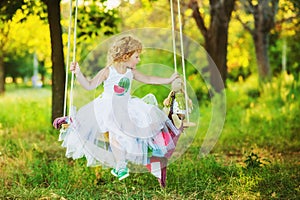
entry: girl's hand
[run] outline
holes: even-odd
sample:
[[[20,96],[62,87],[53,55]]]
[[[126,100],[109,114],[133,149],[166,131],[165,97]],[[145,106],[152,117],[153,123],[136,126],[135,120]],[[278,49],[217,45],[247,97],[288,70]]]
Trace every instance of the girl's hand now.
[[[78,63],[76,62],[72,62],[70,66],[70,71],[74,72],[77,76],[80,72],[80,68]]]

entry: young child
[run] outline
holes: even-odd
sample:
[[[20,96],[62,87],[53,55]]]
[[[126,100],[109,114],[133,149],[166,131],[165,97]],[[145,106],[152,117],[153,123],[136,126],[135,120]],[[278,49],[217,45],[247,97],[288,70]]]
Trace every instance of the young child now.
[[[88,166],[102,165],[112,167],[111,173],[120,180],[129,176],[129,170],[127,166],[128,161],[138,164],[146,165],[149,160],[149,152],[156,152],[157,156],[163,157],[168,150],[174,148],[169,132],[170,128],[175,133],[177,129],[173,125],[164,112],[160,110],[157,106],[148,104],[138,98],[134,98],[130,95],[130,91],[132,79],[148,84],[169,84],[179,76],[176,72],[168,78],[144,75],[136,69],[136,65],[139,63],[142,46],[141,42],[131,36],[124,36],[117,39],[108,51],[108,66],[99,71],[93,79],[89,80],[81,73],[78,63],[71,63],[70,70],[75,73],[77,80],[85,89],[90,90],[94,89],[103,83],[104,90],[102,94],[91,102],[81,108],[73,118],[69,127],[64,135],[61,134],[62,146],[67,148],[66,156],[75,159],[86,156]],[[109,147],[100,144],[105,138]]]

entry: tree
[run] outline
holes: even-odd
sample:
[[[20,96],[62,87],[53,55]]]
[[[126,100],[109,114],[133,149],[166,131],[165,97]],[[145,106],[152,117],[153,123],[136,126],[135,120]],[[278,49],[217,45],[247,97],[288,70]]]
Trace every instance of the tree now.
[[[269,37],[270,31],[274,28],[275,22],[275,18],[278,8],[278,4],[279,0],[264,0],[260,1],[248,0],[243,0],[241,2],[246,12],[247,13],[253,16],[254,20],[254,24],[253,29],[250,25],[239,18],[238,19],[243,25],[246,30],[249,31],[252,36],[255,46],[256,60],[258,68],[258,72],[260,79],[260,81],[264,82],[269,80],[271,75],[270,65],[269,60],[268,54],[269,42]]]
[[[227,55],[228,33],[228,29],[231,16],[235,4],[235,0],[209,0],[210,12],[210,23],[208,28],[205,23],[203,13],[201,13],[197,0],[190,0],[189,6],[193,11],[192,15],[196,22],[197,26],[202,34],[204,38],[205,42],[204,46],[209,55],[218,68],[219,72],[215,71],[215,68],[209,67],[211,83],[216,92],[222,91],[226,82],[227,74]],[[220,72],[223,83],[219,81],[219,76]],[[210,62],[209,66],[212,66],[211,59],[208,59]]]

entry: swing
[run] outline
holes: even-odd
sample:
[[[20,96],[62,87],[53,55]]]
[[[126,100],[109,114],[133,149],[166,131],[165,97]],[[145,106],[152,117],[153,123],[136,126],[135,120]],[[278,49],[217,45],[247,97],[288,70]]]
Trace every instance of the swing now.
[[[64,106],[63,117],[59,117],[54,120],[53,125],[56,129],[60,129],[60,141],[67,133],[68,129],[73,120],[72,116],[74,115],[73,104],[73,94],[74,76],[74,72],[72,72],[70,88],[69,99],[69,114],[70,115],[66,116],[66,108],[68,85],[68,73],[70,61],[70,46],[71,36],[72,14],[72,0],[70,0],[70,13],[69,18],[68,41],[68,46],[66,62],[66,76],[65,85]],[[180,39],[181,53],[183,74],[184,84],[183,82],[184,89],[185,109],[185,123],[182,118],[180,126],[175,134],[172,130],[169,130],[172,138],[166,138],[164,139],[168,140],[172,139],[175,147],[184,128],[187,128],[195,124],[189,121],[189,109],[187,92],[186,83],[185,64],[183,46],[183,40],[181,19],[180,8],[180,2],[181,1],[177,0],[178,12],[178,18],[180,30]],[[156,157],[154,152],[150,149],[148,153],[149,162],[146,166],[149,171],[157,178],[161,186],[164,187],[166,186],[166,176],[167,164],[168,160],[172,155],[175,149],[174,147],[166,153],[163,157]],[[175,72],[177,72],[176,53],[175,32],[173,10],[173,4],[172,0],[170,0],[171,15],[172,21],[172,36],[174,56],[174,60]],[[78,0],[76,0],[75,13],[73,52],[73,62],[77,61],[76,60],[76,36],[77,22],[78,4]],[[104,145],[104,150],[109,150],[109,133],[107,132],[102,134],[100,138],[96,138]],[[174,111],[170,109],[169,117],[174,124],[174,121],[170,115],[172,115]],[[145,101],[151,101],[146,98]]]

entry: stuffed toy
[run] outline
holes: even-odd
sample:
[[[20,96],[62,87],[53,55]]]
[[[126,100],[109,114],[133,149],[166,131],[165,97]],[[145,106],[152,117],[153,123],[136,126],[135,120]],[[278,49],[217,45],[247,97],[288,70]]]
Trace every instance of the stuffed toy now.
[[[165,113],[169,115],[169,118],[173,119],[174,125],[178,128],[182,126],[183,126],[183,121],[185,118],[187,110],[186,109],[185,95],[183,82],[181,78],[177,78],[172,82],[171,87],[171,91],[168,96],[163,102],[164,108]],[[191,99],[188,98],[188,108],[189,106],[188,112],[190,113],[192,109],[192,103]]]

